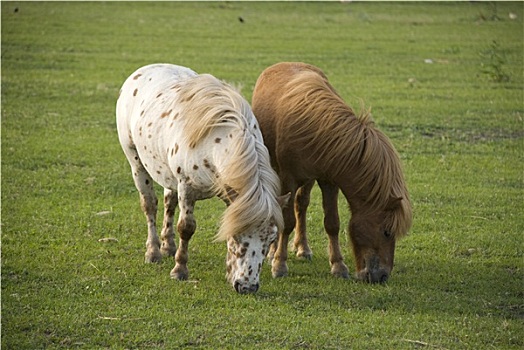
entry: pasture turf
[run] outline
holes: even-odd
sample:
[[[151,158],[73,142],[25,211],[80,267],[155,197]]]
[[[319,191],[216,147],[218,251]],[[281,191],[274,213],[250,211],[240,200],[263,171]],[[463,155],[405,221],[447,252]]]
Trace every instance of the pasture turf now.
[[[240,2],[182,3],[149,2],[1,2],[2,221],[1,346],[6,349],[168,349],[179,348],[214,349],[521,349],[524,345],[523,168],[523,3],[258,3]],[[224,205],[216,199],[197,203],[198,231],[190,245],[190,281],[178,282],[168,278],[173,263],[169,258],[157,265],[143,264],[146,227],[128,166],[117,139],[114,110],[119,88],[127,76],[140,66],[156,62],[178,63],[239,85],[249,102],[255,81],[262,70],[275,62],[297,60],[319,65],[345,100],[358,108],[362,100],[370,108],[378,127],[390,136],[401,156],[414,207],[414,224],[409,236],[398,243],[394,270],[388,285],[371,285],[330,277],[318,188],[314,192],[307,223],[314,255],[312,262],[289,258],[290,277],[272,280],[269,265],[264,266],[258,294],[240,297],[225,280],[225,244],[212,243]],[[345,228],[342,238],[347,265],[355,271]],[[347,205],[340,199],[340,213],[345,227],[349,218]]]

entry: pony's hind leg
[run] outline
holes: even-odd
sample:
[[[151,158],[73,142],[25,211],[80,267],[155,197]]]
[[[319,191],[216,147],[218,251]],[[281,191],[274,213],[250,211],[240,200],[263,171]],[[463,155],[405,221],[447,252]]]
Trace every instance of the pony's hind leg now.
[[[160,241],[156,229],[156,217],[158,201],[153,185],[153,181],[144,166],[143,166],[135,149],[126,149],[125,152],[131,166],[134,181],[140,195],[140,199],[141,207],[147,219],[148,233],[146,244],[145,263],[160,262],[162,258],[159,247],[160,247]]]
[[[193,214],[195,201],[189,197],[189,193],[183,184],[178,185],[178,201],[180,213],[177,225],[177,230],[179,234],[179,245],[175,257],[175,265],[170,274],[172,278],[179,280],[187,280],[189,276],[189,271],[187,267],[188,257],[188,248],[189,242],[196,229],[196,222]]]
[[[178,201],[177,194],[176,192],[166,188],[164,191],[164,211],[163,226],[161,234],[162,243],[161,246],[161,253],[165,256],[175,256],[176,252],[176,245],[174,239],[174,215]]]
[[[306,217],[307,211],[310,201],[310,193],[315,181],[312,181],[307,183],[298,189],[295,198],[294,208],[295,212],[296,221],[294,243],[294,247],[297,257],[304,258],[308,260],[312,260],[313,253],[308,245],[307,236]]]
[[[349,278],[349,270],[343,261],[343,257],[340,249],[339,240],[339,234],[340,224],[338,212],[338,187],[331,183],[320,181],[318,181],[322,194],[322,202],[324,214],[324,227],[328,235],[329,243],[329,258],[331,266],[331,272],[335,277]]]

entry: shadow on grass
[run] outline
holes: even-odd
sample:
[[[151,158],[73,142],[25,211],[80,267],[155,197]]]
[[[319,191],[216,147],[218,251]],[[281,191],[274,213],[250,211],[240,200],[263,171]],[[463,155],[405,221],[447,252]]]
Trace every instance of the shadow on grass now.
[[[523,278],[521,266],[503,263],[487,262],[474,264],[466,257],[453,257],[444,261],[435,260],[406,262],[399,259],[389,282],[385,284],[366,284],[353,279],[347,280],[335,278],[329,274],[329,267],[325,256],[316,256],[312,262],[300,260],[293,257],[288,261],[291,272],[288,277],[281,279],[272,279],[268,276],[263,277],[265,283],[256,297],[263,300],[280,299],[284,298],[289,305],[298,310],[305,309],[311,305],[325,303],[331,308],[354,310],[387,311],[396,311],[408,313],[445,314],[456,316],[473,315],[483,317],[499,317],[505,319],[524,320],[524,309],[522,284]],[[348,260],[350,270],[355,269]]]

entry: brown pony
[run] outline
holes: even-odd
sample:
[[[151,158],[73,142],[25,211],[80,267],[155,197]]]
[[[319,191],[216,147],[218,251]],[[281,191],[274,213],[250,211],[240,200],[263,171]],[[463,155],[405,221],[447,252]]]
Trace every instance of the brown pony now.
[[[277,246],[272,249],[272,272],[274,277],[286,276],[287,272],[287,246],[290,233],[296,228],[294,244],[298,256],[311,259],[312,253],[307,243],[306,230],[306,212],[310,199],[310,192],[316,180],[321,190],[324,215],[324,226],[329,238],[329,256],[332,275],[349,278],[349,271],[343,260],[339,245],[338,234],[340,225],[337,204],[338,191],[341,190],[349,204],[352,215],[349,224],[349,231],[356,263],[356,277],[360,280],[371,282],[386,282],[393,267],[395,244],[396,240],[406,234],[412,223],[412,210],[398,155],[389,139],[376,128],[368,112],[358,117],[330,85],[326,76],[320,69],[309,64],[284,62],[276,64],[264,70],[258,79],[253,93],[252,104],[253,111],[259,122],[265,143],[270,153],[272,165],[277,171],[281,180],[283,193],[292,192],[289,206],[283,209],[285,228],[279,235]]]

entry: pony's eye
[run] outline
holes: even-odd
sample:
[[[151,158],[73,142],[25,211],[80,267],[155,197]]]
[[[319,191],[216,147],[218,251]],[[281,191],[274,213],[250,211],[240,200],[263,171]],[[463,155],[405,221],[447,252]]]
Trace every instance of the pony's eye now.
[[[384,231],[384,235],[386,238],[390,238],[392,235],[391,231],[390,230],[386,230]]]

